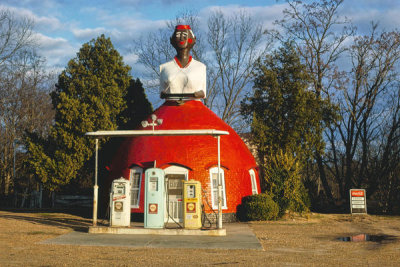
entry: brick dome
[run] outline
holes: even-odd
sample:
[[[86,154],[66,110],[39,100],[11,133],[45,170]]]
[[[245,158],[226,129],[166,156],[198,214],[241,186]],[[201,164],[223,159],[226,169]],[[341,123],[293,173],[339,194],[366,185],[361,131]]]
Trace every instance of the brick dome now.
[[[144,169],[153,167],[155,161],[157,167],[164,169],[170,166],[178,166],[187,170],[189,180],[197,180],[201,182],[204,194],[210,204],[212,200],[212,182],[210,178],[210,169],[217,167],[217,138],[210,136],[142,136],[128,138],[122,143],[111,164],[110,178],[114,179],[122,176],[129,180],[131,169],[136,166]],[[167,101],[153,113],[159,118],[163,119],[162,125],[156,126],[157,130],[212,129],[228,131],[229,135],[221,136],[221,166],[224,173],[226,200],[226,206],[222,213],[236,213],[236,208],[241,202],[242,197],[249,195],[257,188],[257,192],[261,192],[256,161],[245,144],[236,132],[200,101],[192,100],[179,105],[174,101]],[[141,193],[138,208],[132,208],[132,213],[143,213],[144,194]],[[144,193],[144,171],[143,171],[140,188]],[[206,213],[212,213],[211,205],[204,205]],[[256,184],[252,186],[250,172],[254,176]]]

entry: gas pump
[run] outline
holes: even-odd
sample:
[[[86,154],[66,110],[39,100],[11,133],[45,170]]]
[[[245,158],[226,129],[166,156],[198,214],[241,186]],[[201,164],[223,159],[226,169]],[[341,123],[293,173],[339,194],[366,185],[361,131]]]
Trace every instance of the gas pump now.
[[[144,219],[144,228],[164,228],[164,205],[165,201],[164,178],[164,170],[157,168],[151,168],[146,170],[145,175],[145,196]]]
[[[131,197],[130,186],[130,182],[122,177],[117,179],[112,182],[110,197],[110,226],[130,226],[130,221],[131,211],[130,207]]]
[[[189,181],[183,181],[183,187],[184,209],[184,228],[191,229],[201,229],[201,209],[200,205],[201,197],[201,183],[198,181],[191,180]]]

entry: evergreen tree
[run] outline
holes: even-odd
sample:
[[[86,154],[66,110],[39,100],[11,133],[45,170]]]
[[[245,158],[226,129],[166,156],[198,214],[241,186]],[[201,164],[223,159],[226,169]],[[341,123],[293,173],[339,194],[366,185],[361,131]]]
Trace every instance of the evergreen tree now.
[[[124,98],[127,108],[120,113],[119,117],[118,130],[132,130],[136,129],[140,125],[141,121],[145,120],[153,111],[152,105],[148,100],[141,82],[139,79],[131,79],[127,91],[127,93]],[[122,143],[124,139],[122,138],[112,138],[105,144],[104,144],[99,153],[100,161],[100,166],[108,166],[112,161],[115,154]],[[101,168],[100,177],[108,174],[104,173],[104,169]]]
[[[312,156],[316,148],[320,149],[322,143],[316,130],[320,123],[324,103],[318,100],[313,92],[309,90],[310,77],[295,50],[291,42],[285,42],[284,46],[265,58],[264,62],[259,61],[255,74],[254,87],[254,95],[242,102],[242,113],[251,123],[251,129],[254,143],[258,150],[258,155],[265,178],[265,185],[268,192],[274,194],[274,200],[278,202],[282,212],[286,209],[298,211],[307,210],[308,202],[304,187],[301,181],[301,170]]]
[[[110,39],[102,35],[96,39],[84,44],[74,59],[70,60],[67,67],[59,76],[55,91],[51,94],[53,106],[56,112],[54,125],[48,140],[41,140],[32,136],[28,142],[29,158],[28,162],[34,172],[49,189],[53,190],[68,183],[75,178],[80,170],[93,154],[94,150],[94,140],[85,136],[85,132],[101,130],[116,130],[120,118],[119,114],[126,108],[125,97],[131,78],[130,73],[130,67],[124,64],[121,56],[114,48]]]
[[[143,85],[139,79],[132,79],[127,90],[127,93],[125,97],[125,101],[127,108],[120,114],[120,118],[119,129],[124,130],[131,130],[136,129],[140,124],[144,120],[153,112],[153,108],[151,104],[148,100],[144,90]]]

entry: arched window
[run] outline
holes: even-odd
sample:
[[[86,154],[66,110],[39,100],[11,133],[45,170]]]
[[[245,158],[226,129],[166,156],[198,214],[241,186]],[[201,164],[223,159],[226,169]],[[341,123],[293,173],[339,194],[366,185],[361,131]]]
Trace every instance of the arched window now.
[[[212,208],[214,209],[218,209],[218,167],[215,167],[210,169],[210,179],[211,185],[212,191],[211,189],[212,204]],[[226,197],[225,183],[224,176],[224,171],[221,167],[220,170],[220,176],[222,188],[222,208],[227,210]]]
[[[250,177],[252,189],[252,194],[255,195],[253,194],[258,194],[257,185],[255,172],[252,168],[251,170],[249,170]]]
[[[133,167],[130,172],[131,190],[131,207],[134,208],[139,208],[140,196],[140,187],[142,178],[143,170],[142,168],[138,167]]]

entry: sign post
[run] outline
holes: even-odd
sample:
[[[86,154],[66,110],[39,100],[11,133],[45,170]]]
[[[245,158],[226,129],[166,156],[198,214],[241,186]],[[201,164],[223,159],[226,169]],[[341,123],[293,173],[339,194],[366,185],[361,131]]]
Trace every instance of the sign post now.
[[[350,189],[350,206],[351,214],[367,214],[366,194],[365,189]]]

